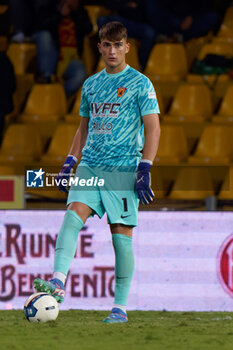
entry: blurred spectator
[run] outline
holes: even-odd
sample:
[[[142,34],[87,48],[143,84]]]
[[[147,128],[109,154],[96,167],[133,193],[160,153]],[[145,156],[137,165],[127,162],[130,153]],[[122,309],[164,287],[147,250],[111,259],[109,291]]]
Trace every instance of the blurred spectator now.
[[[36,0],[41,2],[37,9],[35,25],[36,30],[34,37],[37,48],[37,57],[39,73],[40,76],[37,82],[46,83],[50,83],[53,75],[58,75],[64,79],[64,87],[68,98],[76,92],[83,82],[86,76],[85,66],[79,59],[79,55],[81,55],[82,51],[84,37],[93,29],[87,13],[81,5],[78,0]]]
[[[37,0],[32,1],[30,0],[9,0],[9,4],[11,19],[11,21],[13,25],[13,33],[11,39],[11,41],[21,43],[25,41],[28,41],[32,34],[34,21],[35,17],[35,12],[37,1]]]
[[[142,70],[144,69],[149,56],[149,54],[155,42],[156,33],[154,28],[146,23],[146,16],[145,1],[141,0],[108,0],[106,3],[106,7],[111,10],[113,14],[109,16],[100,16],[98,19],[98,24],[99,28],[106,23],[110,21],[119,21],[123,23],[126,27],[128,31],[128,37],[136,39],[140,41],[139,56],[139,62]]]
[[[0,0],[0,35],[3,36],[8,36],[10,29],[11,24],[10,19],[9,11],[8,7],[6,3],[6,1],[2,1]]]
[[[158,33],[170,37],[174,34],[178,34],[182,35],[184,41],[194,38],[206,35],[211,30],[217,31],[221,19],[217,12],[213,10],[213,1],[209,0],[175,0],[145,0],[146,4],[148,23],[155,28]]]

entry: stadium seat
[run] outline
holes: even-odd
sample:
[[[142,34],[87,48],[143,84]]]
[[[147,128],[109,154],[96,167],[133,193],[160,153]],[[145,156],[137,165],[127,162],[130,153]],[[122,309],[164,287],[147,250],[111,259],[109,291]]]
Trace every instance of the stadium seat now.
[[[225,15],[219,30],[217,37],[220,38],[231,39],[228,41],[232,41],[233,39],[233,6],[230,6],[226,11]]]
[[[19,107],[19,111],[23,107],[26,101],[28,95],[34,84],[34,75],[30,73],[25,73],[27,74],[17,74],[16,77],[16,84],[17,88],[16,92],[18,105]]]
[[[10,43],[9,48],[8,46],[7,54],[13,64],[15,72],[15,74],[23,74],[27,73],[27,71],[34,58],[36,57],[36,48],[35,44],[29,43]]]
[[[36,127],[32,125],[15,124],[11,124],[8,128],[5,133],[0,151],[0,163],[7,163],[11,164],[18,163],[26,163],[35,161],[39,159],[42,153],[42,151],[40,135]]]
[[[55,121],[59,120],[65,116],[67,109],[67,105],[65,93],[64,88],[61,84],[57,83],[55,84],[35,84],[32,89],[28,97],[26,105],[22,115],[20,117],[20,121],[25,122],[33,123],[34,122],[42,122]]]
[[[158,80],[169,81],[175,81],[183,79],[187,73],[187,61],[185,49],[182,44],[156,44],[152,50],[148,60],[148,62],[144,73],[150,77],[154,76],[153,77]]]
[[[0,175],[15,175],[15,172],[14,167],[12,167],[8,165],[0,165]]]
[[[128,41],[130,44],[130,48],[129,52],[126,56],[126,62],[133,68],[139,70],[138,51],[138,45],[139,45],[137,41],[131,38],[129,38]],[[97,72],[105,68],[105,64],[103,59],[101,55],[96,70]]]
[[[7,47],[8,40],[7,36],[4,36],[0,35],[0,51],[5,51],[5,50]]]
[[[162,97],[162,101],[164,110],[164,114],[168,110],[179,86],[184,83],[181,80],[177,81],[163,81],[155,79],[153,76],[151,76],[149,77],[153,84],[157,93],[157,89],[159,89],[158,92],[158,96],[161,95]]]
[[[80,122],[79,113],[80,106],[81,100],[81,89],[79,89],[77,93],[77,94],[73,107],[71,111],[71,113],[65,115],[65,122],[70,123],[76,123],[76,124]]]
[[[77,130],[77,125],[73,125],[64,123],[59,125],[58,125],[55,131],[49,146],[48,149],[47,153],[42,156],[41,158],[41,162],[46,165],[61,165],[69,151],[70,148],[73,140],[73,138]]]
[[[97,33],[98,31],[97,18],[100,16],[105,16],[109,14],[109,10],[103,6],[101,5],[86,5],[84,6],[88,13],[88,15],[93,27],[93,33]]]
[[[191,163],[201,164],[205,163],[228,164],[233,158],[233,126],[219,125],[207,125],[204,129],[199,141],[194,155],[188,158],[188,162]]]
[[[233,49],[232,44],[227,43],[223,42],[214,42],[210,43],[207,43],[203,45],[198,55],[198,60],[202,60],[203,59],[209,54],[213,54],[220,55],[228,57],[233,57]],[[207,75],[209,74],[202,75],[198,74],[188,74],[186,78],[189,83],[204,83],[213,88],[215,88],[217,84],[227,83],[230,79],[229,75],[227,74],[222,74],[217,76],[214,74]]]
[[[233,48],[232,44],[226,43],[220,43],[214,42],[212,43],[208,43],[204,45],[201,49],[199,53],[198,58],[200,60],[204,59],[208,54],[214,54],[219,55],[232,57],[233,55]]]
[[[185,43],[185,48],[188,65],[189,69],[190,68],[194,60],[197,58],[200,51],[203,45],[207,42],[208,38],[208,34],[206,37],[193,38]]]
[[[186,136],[184,130],[182,126],[166,125],[161,125],[161,133],[158,151],[155,160],[156,163],[167,163],[165,164],[177,163],[186,160],[188,156],[188,148]]]
[[[95,69],[97,63],[98,55],[98,49],[96,43],[96,36],[94,35],[88,35],[84,37],[83,48],[82,56],[82,60],[85,65],[86,72],[88,76],[92,75]]]
[[[168,198],[173,199],[203,199],[209,196],[213,196],[215,193],[213,182],[211,175],[208,169],[199,167],[196,168],[192,167],[189,167],[180,169],[172,187],[171,191],[168,196]]]
[[[7,12],[8,8],[8,5],[3,3],[5,2],[3,1],[0,5],[0,15],[2,15]]]
[[[213,116],[212,121],[216,123],[229,123],[227,122],[233,123],[233,97],[232,99],[233,93],[233,85],[230,85],[227,90],[225,95],[222,101],[219,109],[217,115]]]
[[[154,85],[153,83],[156,93],[156,95],[159,106],[161,116],[162,115],[163,115],[165,111],[164,102],[163,95],[162,97],[161,91],[157,83],[155,83]]]
[[[152,188],[155,194],[155,198],[164,198],[166,194],[167,191],[165,190],[163,181],[161,173],[157,166],[152,166],[150,170],[151,176],[151,178]]]
[[[168,113],[164,118],[164,120],[169,122],[178,121],[200,122],[212,115],[212,107],[211,94],[208,87],[203,84],[181,84],[178,88]]]
[[[223,182],[219,193],[218,196],[219,199],[233,199],[233,169],[232,165],[229,169],[229,171],[226,176]]]
[[[130,45],[130,49],[128,54],[126,56],[126,62],[132,67],[137,70],[138,70],[140,69],[139,65],[138,52],[139,42],[137,40],[130,38],[128,38],[128,41]]]

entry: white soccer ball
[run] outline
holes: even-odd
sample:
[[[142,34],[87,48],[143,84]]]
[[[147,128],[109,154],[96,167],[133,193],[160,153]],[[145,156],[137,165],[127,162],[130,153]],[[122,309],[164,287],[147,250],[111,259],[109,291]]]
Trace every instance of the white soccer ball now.
[[[39,292],[41,293],[35,293],[28,297],[24,305],[24,312],[27,319],[31,322],[46,322],[54,320],[56,320],[57,317],[59,312],[58,304],[55,298],[52,296],[44,292]]]

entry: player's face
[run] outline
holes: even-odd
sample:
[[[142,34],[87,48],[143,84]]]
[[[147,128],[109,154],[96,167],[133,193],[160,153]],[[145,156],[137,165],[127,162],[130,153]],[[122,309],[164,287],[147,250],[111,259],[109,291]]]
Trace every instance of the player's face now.
[[[117,73],[121,71],[125,68],[126,64],[125,60],[125,56],[129,51],[129,45],[123,37],[120,41],[111,41],[103,39],[98,45],[99,50],[101,54],[106,65],[106,71],[109,73]]]

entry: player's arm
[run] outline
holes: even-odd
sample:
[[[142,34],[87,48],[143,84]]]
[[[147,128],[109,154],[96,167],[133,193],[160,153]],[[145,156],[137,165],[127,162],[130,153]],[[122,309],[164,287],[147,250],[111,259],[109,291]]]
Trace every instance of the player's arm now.
[[[57,177],[57,180],[60,180],[58,184],[58,187],[60,191],[64,192],[68,192],[66,186],[62,181],[64,179],[68,180],[72,171],[72,169],[75,165],[77,162],[79,157],[81,156],[82,150],[85,145],[87,137],[88,131],[88,126],[89,118],[81,117],[81,119],[79,127],[73,139],[71,147],[62,168]]]
[[[72,155],[77,159],[81,156],[82,150],[85,145],[87,137],[88,132],[88,128],[89,118],[81,117],[81,119],[79,127],[74,137],[71,147],[69,151],[69,155]]]
[[[160,133],[160,127],[159,118],[158,114],[151,114],[143,116],[144,127],[145,133],[145,139],[142,159],[138,166],[137,173],[136,190],[141,204],[148,204],[153,201],[154,194],[151,188],[151,184],[150,169],[152,165],[154,159],[156,155],[159,143]]]
[[[143,119],[145,134],[145,139],[143,151],[143,155],[142,160],[147,160],[151,161],[151,165],[152,164],[157,152],[159,143],[160,133],[160,125],[159,118],[158,114],[152,114],[144,116],[143,115]]]

